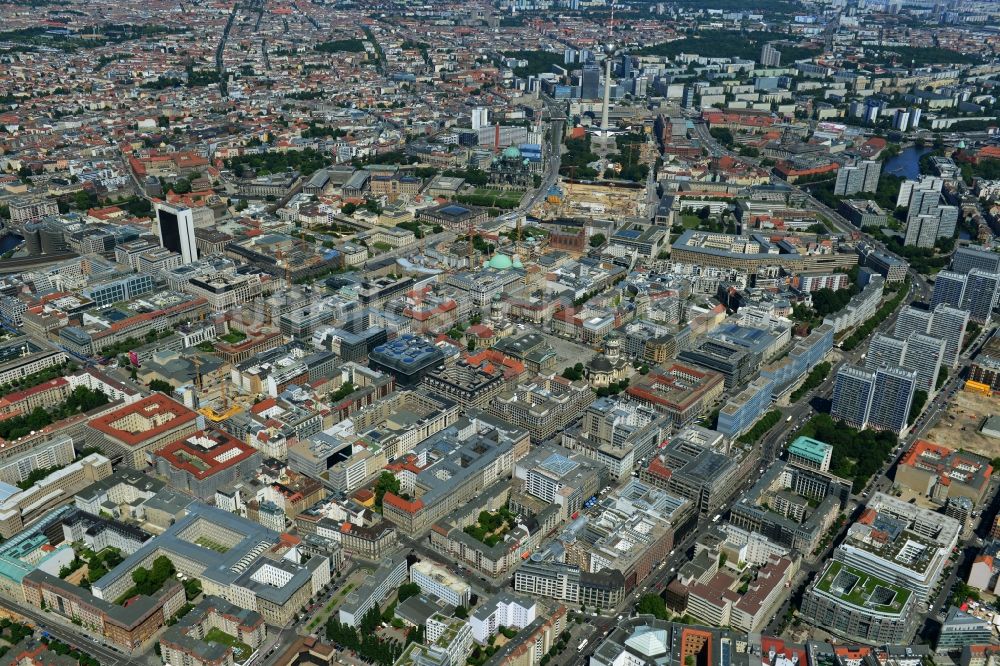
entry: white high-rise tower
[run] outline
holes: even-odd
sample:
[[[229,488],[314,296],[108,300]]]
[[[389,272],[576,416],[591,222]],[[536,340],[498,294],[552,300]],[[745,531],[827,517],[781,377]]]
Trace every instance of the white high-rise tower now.
[[[602,134],[606,135],[610,134],[609,116],[610,102],[611,75],[612,71],[612,61],[616,50],[614,44],[610,43],[605,47],[606,56],[605,79],[604,85],[601,128]]]

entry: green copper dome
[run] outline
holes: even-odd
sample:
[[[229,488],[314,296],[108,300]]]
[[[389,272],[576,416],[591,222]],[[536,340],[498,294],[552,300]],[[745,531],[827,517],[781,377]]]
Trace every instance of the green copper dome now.
[[[499,252],[498,254],[494,255],[488,263],[489,266],[496,269],[508,269],[512,267],[513,263],[510,257]]]

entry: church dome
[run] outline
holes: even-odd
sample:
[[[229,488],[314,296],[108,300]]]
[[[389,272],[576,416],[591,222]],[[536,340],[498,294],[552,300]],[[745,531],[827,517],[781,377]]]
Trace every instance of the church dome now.
[[[592,360],[590,365],[592,370],[600,372],[609,372],[612,370],[612,366],[607,357],[603,354],[599,354]]]
[[[514,256],[512,262],[513,269],[514,268],[520,269],[523,268],[523,264],[520,258],[516,256]]]
[[[495,269],[508,269],[512,267],[513,263],[510,257],[502,253],[498,253],[491,258],[489,262],[489,266]]]
[[[513,159],[517,159],[521,157],[521,151],[515,146],[511,145],[504,150],[502,154],[503,158]]]

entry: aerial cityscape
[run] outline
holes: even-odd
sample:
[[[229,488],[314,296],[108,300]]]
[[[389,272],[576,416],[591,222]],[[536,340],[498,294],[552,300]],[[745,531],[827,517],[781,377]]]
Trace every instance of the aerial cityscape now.
[[[1000,2],[996,0],[477,0],[465,3],[357,0],[0,0],[0,666],[1000,666],[1000,130]]]

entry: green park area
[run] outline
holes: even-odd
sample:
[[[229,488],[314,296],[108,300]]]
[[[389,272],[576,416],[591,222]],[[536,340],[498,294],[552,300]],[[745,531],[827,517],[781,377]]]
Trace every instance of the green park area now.
[[[501,507],[498,511],[494,512],[483,511],[479,514],[477,522],[464,528],[464,532],[481,542],[491,547],[499,543],[505,534],[516,525],[516,515],[506,507]]]
[[[880,470],[888,454],[897,443],[896,436],[890,432],[878,432],[868,429],[859,431],[833,419],[829,414],[816,414],[794,435],[809,437],[834,446],[830,468],[831,473],[852,481],[854,492],[858,492],[866,486],[871,476]]]

